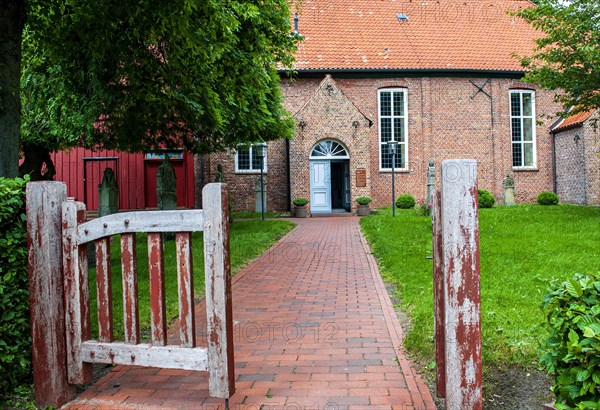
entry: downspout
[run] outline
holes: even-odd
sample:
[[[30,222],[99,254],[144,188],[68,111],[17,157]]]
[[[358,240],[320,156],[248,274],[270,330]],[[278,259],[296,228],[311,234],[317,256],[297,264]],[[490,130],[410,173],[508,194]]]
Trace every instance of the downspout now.
[[[291,212],[291,202],[292,200],[291,195],[292,197],[291,190],[291,179],[290,158],[290,143],[289,139],[285,139],[286,149],[286,156],[287,178],[287,186],[288,198],[286,210],[290,212]]]

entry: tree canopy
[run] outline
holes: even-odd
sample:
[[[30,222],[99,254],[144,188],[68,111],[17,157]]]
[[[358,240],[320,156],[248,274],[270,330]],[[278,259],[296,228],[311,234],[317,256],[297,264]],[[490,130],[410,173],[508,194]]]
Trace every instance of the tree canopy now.
[[[525,77],[526,81],[537,84],[543,88],[559,91],[556,98],[565,108],[563,115],[573,106],[571,114],[600,107],[600,2],[587,0],[538,0],[536,6],[519,11],[517,15],[523,18],[543,34],[537,41],[537,45],[533,55],[520,57],[522,65],[529,70]]]
[[[283,107],[277,66],[291,66],[297,40],[290,27],[290,3],[285,0],[242,0],[225,2],[214,0],[120,0],[39,0],[29,4],[28,21],[23,32],[22,111],[22,141],[25,148],[40,148],[51,151],[77,146],[114,149],[132,152],[183,147],[195,153],[208,153],[243,143],[291,137],[294,123]]]

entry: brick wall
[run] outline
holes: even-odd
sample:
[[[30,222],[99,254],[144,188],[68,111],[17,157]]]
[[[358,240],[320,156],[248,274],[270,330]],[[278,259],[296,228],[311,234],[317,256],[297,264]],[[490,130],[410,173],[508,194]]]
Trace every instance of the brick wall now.
[[[372,197],[374,207],[389,205],[391,189],[391,172],[379,172],[377,93],[380,87],[406,87],[408,91],[408,133],[409,171],[396,173],[396,196],[407,192],[419,199],[426,198],[426,175],[428,159],[433,158],[438,169],[442,160],[452,158],[473,158],[479,161],[479,186],[492,192],[499,202],[502,198],[502,180],[508,171],[514,178],[517,202],[534,201],[540,191],[553,191],[552,139],[549,130],[554,114],[561,109],[553,100],[553,93],[536,90],[536,108],[537,120],[542,122],[536,127],[536,169],[528,171],[513,170],[510,130],[509,94],[510,88],[530,88],[516,80],[491,78],[483,88],[485,94],[474,85],[483,86],[486,78],[417,77],[397,78],[336,78],[314,78],[282,79],[281,86],[285,99],[284,104],[298,122],[303,121],[304,128],[297,127],[296,136],[290,143],[291,181],[291,197],[309,197],[309,153],[314,144],[323,139],[335,139],[347,147],[350,154],[352,205],[356,207],[355,198],[364,195]],[[285,210],[289,207],[285,176],[285,145],[280,142],[269,143],[269,209]],[[236,209],[254,209],[253,179],[245,175],[236,175],[232,170],[234,157],[221,154],[209,158],[213,168],[216,161],[232,163],[226,172],[228,182],[234,186],[236,197],[234,204]],[[357,188],[355,174],[361,168],[367,172],[367,188]],[[276,174],[271,171],[279,157],[281,170]]]
[[[218,163],[221,164],[228,187],[232,205],[234,211],[255,211],[256,198],[255,185],[260,178],[260,172],[248,173],[235,173],[235,156],[234,151],[219,153],[204,157],[203,170],[197,163],[196,174],[196,181],[201,182],[200,174],[204,173],[205,183],[214,182]],[[279,140],[267,143],[267,154],[266,158],[267,170],[264,176],[267,199],[266,207],[268,211],[287,211],[289,202],[288,175],[286,157],[286,141]]]
[[[557,185],[557,192],[561,202],[566,203],[584,204],[586,201],[586,190],[587,192],[584,140],[584,131],[583,127],[578,127],[564,132],[557,133],[555,139],[556,143]]]
[[[557,192],[562,202],[580,204],[600,205],[600,148],[599,131],[594,121],[588,120],[582,125],[556,134],[555,138],[556,144]]]
[[[585,134],[586,159],[588,192],[587,199],[587,203],[590,205],[600,205],[600,113],[597,111],[584,125],[586,131]]]

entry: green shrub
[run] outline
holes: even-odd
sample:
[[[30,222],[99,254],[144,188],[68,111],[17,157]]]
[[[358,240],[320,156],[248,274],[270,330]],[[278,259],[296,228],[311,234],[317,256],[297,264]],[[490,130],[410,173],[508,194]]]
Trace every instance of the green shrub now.
[[[29,321],[28,277],[26,237],[25,202],[25,185],[27,181],[23,179],[14,179],[0,178],[0,355],[0,397],[4,396],[9,393],[18,385],[31,377],[31,343]]]
[[[556,409],[598,409],[600,400],[600,273],[595,275],[579,276],[562,283],[556,280],[552,282],[549,295],[545,295],[544,303],[550,335],[542,344],[543,353],[540,359],[541,364],[554,379],[552,390],[556,396]]]
[[[545,191],[540,193],[537,198],[537,202],[541,205],[557,205],[559,201],[559,197],[553,192],[549,192]]]
[[[309,200],[305,198],[296,198],[292,201],[295,206],[304,206],[308,204],[309,202]]]
[[[414,197],[409,194],[404,194],[397,198],[396,203],[396,207],[403,209],[410,209],[414,208],[416,202],[415,201]]]
[[[489,191],[480,189],[479,191],[478,189],[478,198],[479,208],[491,208],[493,207],[495,203],[495,199],[494,197]]]
[[[362,197],[358,197],[356,200],[357,203],[361,205],[367,205],[373,200],[369,197],[363,196]]]

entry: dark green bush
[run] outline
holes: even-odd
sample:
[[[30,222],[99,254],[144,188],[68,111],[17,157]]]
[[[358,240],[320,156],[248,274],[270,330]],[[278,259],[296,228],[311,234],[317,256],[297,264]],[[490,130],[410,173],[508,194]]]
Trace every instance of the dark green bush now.
[[[481,189],[479,190],[478,191],[478,198],[479,208],[491,208],[493,207],[495,203],[495,198],[489,191]]]
[[[305,198],[296,198],[292,201],[295,206],[304,206],[308,204],[309,202],[309,200]]]
[[[598,409],[600,401],[600,273],[576,277],[565,282],[554,281],[551,286],[549,295],[545,295],[544,303],[550,335],[542,344],[543,353],[540,359],[541,364],[553,378],[552,390],[556,396],[556,409]]]
[[[559,201],[559,197],[553,192],[549,192],[545,191],[540,193],[537,198],[537,202],[541,205],[557,205]]]
[[[415,203],[415,198],[409,194],[404,194],[397,198],[396,203],[396,207],[403,209],[410,209],[414,208],[416,201]]]
[[[362,196],[363,197],[358,197],[356,200],[357,203],[361,205],[367,205],[372,201],[370,197]]]
[[[25,179],[14,179],[0,178],[0,355],[0,398],[13,390],[19,384],[31,378],[31,343],[29,321],[28,277],[26,237],[25,202]]]

